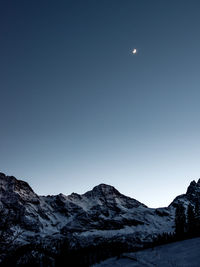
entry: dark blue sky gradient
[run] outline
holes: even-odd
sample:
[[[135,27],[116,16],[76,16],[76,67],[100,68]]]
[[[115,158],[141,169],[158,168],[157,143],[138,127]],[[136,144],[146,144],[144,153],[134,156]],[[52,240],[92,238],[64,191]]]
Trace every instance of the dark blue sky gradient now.
[[[114,185],[125,194],[132,196],[150,206],[168,205],[176,195],[184,192],[191,179],[197,179],[200,174],[200,122],[200,72],[200,2],[196,0],[155,0],[130,0],[122,1],[114,0],[22,1],[0,1],[0,95],[1,101],[0,124],[0,166],[2,171],[28,181],[35,191],[40,194],[56,194],[62,192],[69,195],[72,191],[82,193],[102,182]],[[136,47],[139,52],[132,56],[131,50]]]

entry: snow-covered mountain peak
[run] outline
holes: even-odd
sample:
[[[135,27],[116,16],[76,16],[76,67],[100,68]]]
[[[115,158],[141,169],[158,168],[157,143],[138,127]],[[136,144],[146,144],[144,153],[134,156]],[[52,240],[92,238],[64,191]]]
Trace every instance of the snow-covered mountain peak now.
[[[17,198],[15,197],[19,198],[19,200],[27,201],[31,201],[37,199],[38,199],[38,197],[32,189],[27,182],[20,180],[17,179],[13,176],[7,176],[3,173],[0,173],[0,196],[2,197],[4,196],[5,198],[5,191],[9,197],[7,200],[12,199],[12,200]]]
[[[192,182],[191,182],[187,190],[186,195],[195,195],[193,194],[197,195],[200,194],[200,178],[197,183],[194,179]]]
[[[187,189],[186,193],[181,195],[177,196],[170,205],[176,207],[176,206],[178,203],[182,203],[185,207],[185,208],[187,207],[189,203],[196,204],[194,203],[199,202],[200,204],[200,178],[197,183],[194,179],[192,182],[191,182]]]
[[[114,187],[110,185],[105,184],[101,183],[103,184],[100,184],[96,186],[90,191],[89,191],[84,194],[86,196],[98,196],[113,197],[117,197],[121,196],[121,193]]]
[[[102,205],[106,206],[111,204],[113,208],[114,207],[122,207],[128,209],[135,208],[141,206],[146,208],[146,206],[135,199],[129,197],[122,194],[114,187],[110,185],[104,184],[103,183],[96,186],[90,191],[89,191],[82,195],[80,196],[84,199],[86,199],[90,202],[95,203],[98,205]]]

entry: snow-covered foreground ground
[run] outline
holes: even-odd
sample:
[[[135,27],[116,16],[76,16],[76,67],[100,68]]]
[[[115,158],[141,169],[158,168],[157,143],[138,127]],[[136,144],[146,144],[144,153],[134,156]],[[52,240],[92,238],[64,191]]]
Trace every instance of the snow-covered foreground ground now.
[[[119,267],[117,266],[126,267],[137,267],[135,266],[146,267],[154,266],[161,267],[200,267],[200,238],[195,238],[193,239],[187,240],[174,243],[157,247],[152,249],[148,249],[141,251],[133,253],[127,253],[123,254],[122,258],[119,259],[115,258],[111,258],[99,264],[93,265],[93,267],[112,267],[110,266]]]

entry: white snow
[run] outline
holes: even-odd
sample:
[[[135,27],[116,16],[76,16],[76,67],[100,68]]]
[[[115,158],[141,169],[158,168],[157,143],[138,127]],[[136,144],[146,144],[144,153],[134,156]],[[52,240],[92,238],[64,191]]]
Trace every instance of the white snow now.
[[[195,238],[188,240],[182,241],[160,246],[152,249],[148,249],[141,251],[133,253],[124,253],[120,259],[115,258],[111,258],[105,261],[98,264],[93,265],[93,267],[113,267],[111,266],[120,267],[118,266],[125,267],[141,267],[145,266],[147,267],[156,266],[161,267],[159,266],[166,267],[200,267],[200,238]]]

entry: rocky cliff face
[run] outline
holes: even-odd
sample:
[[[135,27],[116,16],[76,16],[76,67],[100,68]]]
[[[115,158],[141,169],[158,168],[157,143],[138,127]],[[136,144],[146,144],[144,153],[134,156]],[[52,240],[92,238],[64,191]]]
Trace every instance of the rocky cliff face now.
[[[186,208],[190,202],[193,205],[195,205],[196,202],[200,203],[200,180],[199,178],[198,182],[194,181],[194,180],[192,181],[187,189],[186,193],[176,197],[172,203],[171,202],[170,206],[175,207],[176,207],[177,203],[182,203]]]
[[[82,195],[74,193],[68,196],[61,194],[54,196],[38,196],[26,182],[18,180],[14,177],[7,176],[0,172],[0,211],[2,215],[6,220],[1,219],[0,228],[5,227],[5,221],[9,227],[9,231],[12,236],[16,236],[15,243],[19,246],[30,244],[37,244],[42,242],[46,248],[49,244],[53,250],[57,248],[55,244],[67,238],[68,242],[71,247],[86,247],[112,241],[138,246],[146,242],[150,242],[154,236],[160,233],[174,231],[174,210],[178,202],[183,202],[185,206],[191,202],[200,201],[200,179],[197,183],[193,181],[188,188],[186,194],[177,197],[169,207],[156,209],[149,208],[135,199],[125,196],[110,185],[101,184]]]

